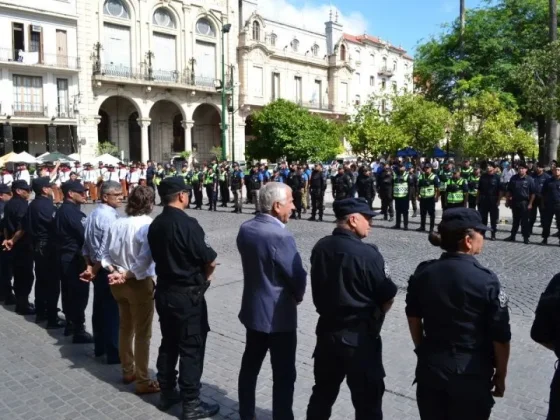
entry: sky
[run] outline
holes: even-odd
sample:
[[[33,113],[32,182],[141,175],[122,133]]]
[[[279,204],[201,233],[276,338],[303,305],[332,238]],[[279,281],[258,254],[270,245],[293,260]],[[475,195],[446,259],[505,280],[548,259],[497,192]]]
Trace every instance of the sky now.
[[[419,42],[441,32],[441,26],[454,20],[459,14],[459,0],[258,0],[258,9],[266,17],[275,17],[272,19],[324,33],[324,22],[328,20],[329,10],[339,11],[339,22],[343,24],[344,32],[359,35],[366,32],[371,35],[379,37],[397,46],[401,46],[413,55]],[[466,0],[466,8],[474,8],[483,4],[485,0]]]

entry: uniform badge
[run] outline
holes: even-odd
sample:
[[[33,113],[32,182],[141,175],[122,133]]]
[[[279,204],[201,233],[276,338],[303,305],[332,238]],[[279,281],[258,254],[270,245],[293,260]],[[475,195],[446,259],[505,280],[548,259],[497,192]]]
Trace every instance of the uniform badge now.
[[[390,279],[391,278],[391,274],[389,268],[389,267],[385,261],[384,266],[384,271],[386,278]]]
[[[209,242],[208,237],[206,234],[204,237],[204,241],[207,247],[210,248],[211,248],[211,246]]]
[[[501,290],[498,297],[500,306],[502,308],[506,308],[508,305],[509,299],[506,293],[502,290]]]

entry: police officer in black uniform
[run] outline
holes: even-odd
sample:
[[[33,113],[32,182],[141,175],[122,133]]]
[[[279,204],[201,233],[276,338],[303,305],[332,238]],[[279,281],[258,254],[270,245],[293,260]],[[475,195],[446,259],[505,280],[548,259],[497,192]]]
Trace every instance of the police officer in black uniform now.
[[[501,184],[500,177],[496,172],[497,165],[493,162],[488,162],[486,172],[481,175],[478,187],[477,206],[482,218],[482,222],[486,227],[488,224],[488,217],[490,214],[491,234],[491,240],[496,240],[497,224],[499,217],[499,208],[501,196]]]
[[[357,178],[356,183],[358,197],[365,198],[371,208],[376,195],[375,188],[375,181],[371,174],[371,169],[368,167],[362,167],[360,173]]]
[[[301,168],[299,167],[293,166],[286,180],[286,184],[292,189],[292,193],[294,205],[290,219],[301,219],[302,205],[302,197],[304,185],[304,181],[302,175]]]
[[[320,164],[316,164],[309,181],[309,186],[311,199],[312,213],[311,217],[307,220],[313,221],[317,220],[316,217],[318,211],[318,221],[322,221],[323,219],[324,196],[327,184],[323,172],[323,166]]]
[[[33,274],[33,257],[31,251],[31,242],[29,236],[24,233],[23,228],[24,220],[28,207],[28,200],[30,196],[31,188],[26,180],[17,180],[12,183],[13,198],[6,203],[4,211],[4,230],[5,234],[4,247],[11,251],[11,265],[13,270],[14,282],[14,290],[16,301],[16,313],[23,315],[30,315],[35,314],[35,306],[29,303],[29,296],[33,286],[34,277]]]
[[[500,282],[494,273],[480,264],[474,256],[481,252],[487,227],[482,223],[480,215],[476,210],[467,208],[454,208],[444,211],[437,233],[430,234],[429,239],[432,245],[441,247],[445,251],[439,259],[421,263],[409,280],[406,299],[406,313],[412,338],[418,358],[416,371],[417,393],[417,402],[422,420],[446,419],[461,420],[484,420],[489,418],[494,402],[492,396],[502,397],[504,393],[511,336],[507,303],[507,297],[500,287]]]
[[[334,200],[341,200],[350,197],[353,187],[352,177],[346,172],[343,165],[338,165],[338,172],[332,180],[332,192]]]
[[[233,166],[233,170],[231,174],[231,190],[233,195],[234,201],[234,209],[231,213],[242,213],[243,200],[242,193],[242,189],[244,182],[244,173],[240,170],[238,162],[234,162]]]
[[[551,280],[540,299],[535,313],[535,317],[531,331],[531,338],[536,342],[542,345],[555,353],[556,358],[560,359],[560,311],[557,309],[560,308],[560,274],[556,274]],[[555,372],[550,388],[549,407],[548,415],[546,420],[553,420],[560,419],[560,370],[554,364]]]
[[[512,209],[513,217],[511,235],[504,241],[514,242],[520,225],[521,225],[522,233],[525,245],[529,243],[530,231],[530,225],[529,218],[530,212],[534,203],[535,195],[535,188],[534,181],[531,177],[527,175],[527,165],[521,162],[518,166],[518,174],[512,176],[507,186],[507,205]]]
[[[378,177],[377,188],[381,201],[381,211],[386,221],[389,216],[389,221],[392,222],[394,217],[393,196],[393,172],[391,166],[387,164],[379,175]]]
[[[32,187],[36,198],[30,203],[26,217],[26,222],[24,226],[25,233],[30,236],[33,249],[33,257],[35,264],[35,289],[36,323],[47,321],[47,329],[55,329],[65,326],[58,318],[58,302],[60,295],[60,282],[55,264],[55,250],[52,242],[53,236],[53,221],[56,211],[52,197],[52,185],[49,177],[42,177],[33,180]]]
[[[440,184],[439,177],[432,172],[433,167],[431,163],[427,162],[424,165],[424,172],[419,177],[417,183],[417,190],[420,203],[420,227],[416,230],[420,232],[425,232],[427,214],[430,218],[429,223],[429,230],[430,234],[434,230],[435,222],[435,206],[437,201],[438,201],[440,189]]]
[[[545,208],[545,216],[543,222],[543,228],[542,235],[543,239],[542,244],[545,245],[548,243],[548,238],[550,235],[550,231],[553,219],[556,217],[556,225],[558,230],[560,231],[560,167],[554,167],[552,170],[553,174],[551,178],[547,180],[543,187],[542,195],[543,197]]]
[[[80,280],[79,276],[86,268],[86,263],[82,255],[82,249],[84,241],[84,222],[86,215],[80,210],[80,206],[86,202],[86,192],[82,184],[77,181],[69,181],[62,184],[61,188],[64,196],[64,201],[56,213],[54,220],[54,239],[56,254],[56,264],[58,265],[61,285],[62,307],[66,317],[66,327],[64,332],[65,336],[73,335],[73,344],[93,343],[93,337],[85,329],[85,312],[89,297],[90,284]]]
[[[532,208],[529,215],[530,232],[533,233],[533,228],[536,221],[538,210],[541,221],[541,225],[543,224],[545,216],[544,202],[542,193],[544,184],[552,177],[544,171],[544,165],[539,162],[536,165],[536,169],[529,175],[533,178],[535,186],[535,197]]]
[[[0,302],[4,302],[5,305],[15,305],[16,302],[12,287],[12,277],[11,252],[4,248],[0,252]],[[4,213],[5,205],[12,197],[12,191],[9,185],[4,184],[0,184],[0,243],[4,243]]]
[[[369,234],[371,218],[375,215],[364,198],[351,198],[337,201],[332,205],[338,224],[332,235],[321,239],[314,247],[311,257],[311,277],[313,301],[320,318],[316,329],[317,343],[314,354],[314,369],[315,383],[307,411],[307,420],[322,420],[330,417],[332,407],[336,400],[341,382],[346,378],[351,393],[357,420],[371,420],[382,419],[382,402],[385,374],[382,362],[381,341],[380,333],[386,312],[390,309],[397,291],[396,285],[391,281],[383,258],[376,247],[361,241]]]
[[[207,307],[204,294],[210,284],[210,278],[215,268],[217,254],[209,245],[203,230],[196,220],[188,216],[184,211],[188,203],[188,187],[182,177],[172,177],[163,180],[158,187],[158,192],[164,205],[162,213],[156,217],[149,227],[148,240],[155,266],[158,282],[155,295],[155,305],[159,318],[162,336],[162,340],[157,361],[157,376],[161,389],[161,394],[158,408],[166,410],[182,399],[183,403],[183,420],[211,417],[219,411],[219,405],[200,401],[200,391],[206,341],[209,330]],[[177,376],[176,367],[179,358],[179,386],[181,393],[180,397],[176,392]]]

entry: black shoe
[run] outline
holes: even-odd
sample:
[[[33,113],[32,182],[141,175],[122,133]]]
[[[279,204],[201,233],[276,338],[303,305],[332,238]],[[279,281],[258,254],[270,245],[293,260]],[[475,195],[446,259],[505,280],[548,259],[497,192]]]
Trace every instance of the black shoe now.
[[[10,306],[12,305],[16,305],[17,302],[14,294],[12,293],[11,292],[4,300],[4,305]]]
[[[238,213],[238,210],[237,209],[233,209],[235,210],[231,211],[231,213]]]
[[[75,330],[73,323],[67,320],[64,332],[64,336],[70,336],[74,334],[74,330]]]
[[[423,227],[420,227],[415,230],[418,232],[424,232],[427,230]]]
[[[46,313],[39,313],[39,311],[36,315],[35,319],[35,323],[38,324],[42,323],[43,322],[47,321],[48,318],[47,317]]]
[[[323,218],[322,217],[318,217],[320,218],[316,221],[320,222],[323,222]]]
[[[218,404],[211,404],[197,399],[193,401],[184,401],[183,404],[182,420],[190,420],[206,418],[212,417],[218,413],[220,408]]]
[[[409,230],[408,226],[405,226],[404,229],[404,231],[408,231]]]
[[[529,244],[530,243],[529,238],[524,238],[523,243],[525,244]]]
[[[549,239],[545,238],[541,241],[541,245],[546,245],[548,244],[548,240]]]
[[[20,315],[32,315],[36,314],[35,307],[31,303],[24,301],[24,302],[16,304],[15,312]]]
[[[417,211],[414,211],[412,216],[413,218],[417,217]]]
[[[396,230],[400,229],[400,226],[394,225],[396,226],[392,226],[391,229]]]
[[[496,235],[497,234],[493,233],[492,232],[490,240],[493,241],[497,240],[496,239]]]
[[[93,337],[91,334],[83,330],[82,331],[76,332],[74,334],[72,342],[74,344],[87,344],[92,343],[94,342]]]
[[[388,216],[386,215],[384,215],[384,219],[385,221],[388,220]]]
[[[168,390],[164,391],[162,390],[160,394],[160,399],[156,406],[159,410],[163,411],[167,411],[174,405],[181,402],[181,397],[179,393],[176,389],[169,391]]]
[[[516,241],[515,236],[510,236],[506,238],[503,240],[506,242],[514,242]]]
[[[301,220],[301,213],[299,213],[297,217],[298,220]]]
[[[65,327],[65,322],[59,319],[54,319],[56,320],[51,320],[47,321],[46,329],[50,330],[55,329],[60,329]]]
[[[394,218],[394,217],[391,216],[389,219],[389,222],[393,222]]]
[[[313,216],[307,219],[309,221],[316,221],[317,219]]]

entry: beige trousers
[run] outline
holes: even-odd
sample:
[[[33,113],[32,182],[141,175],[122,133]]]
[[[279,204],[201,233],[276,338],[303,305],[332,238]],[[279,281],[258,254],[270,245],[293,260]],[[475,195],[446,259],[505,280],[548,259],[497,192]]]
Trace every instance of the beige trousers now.
[[[154,302],[153,297],[154,283],[151,277],[143,280],[131,279],[120,285],[111,286],[111,291],[118,305],[120,318],[119,343],[119,353],[123,375],[130,376],[135,374],[137,387],[147,384],[150,380],[148,372],[150,340],[152,335],[152,323],[154,312]]]

